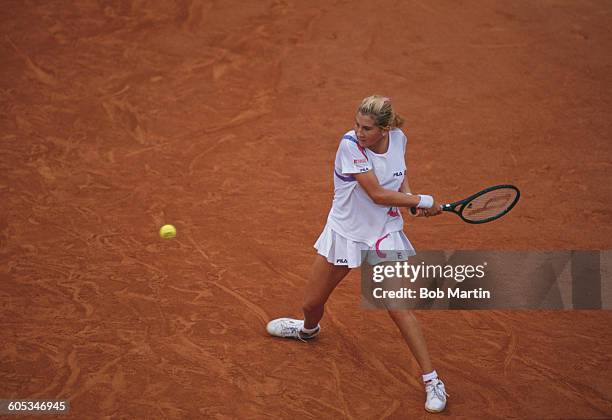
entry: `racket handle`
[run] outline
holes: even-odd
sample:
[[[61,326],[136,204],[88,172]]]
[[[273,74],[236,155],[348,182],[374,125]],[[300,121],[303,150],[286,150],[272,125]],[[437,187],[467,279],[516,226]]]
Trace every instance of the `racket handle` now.
[[[450,210],[450,205],[448,204],[444,204],[446,205],[441,205],[440,208],[443,211],[448,211],[449,208]],[[410,207],[409,210],[412,215],[416,215],[417,213],[417,208],[415,207]]]

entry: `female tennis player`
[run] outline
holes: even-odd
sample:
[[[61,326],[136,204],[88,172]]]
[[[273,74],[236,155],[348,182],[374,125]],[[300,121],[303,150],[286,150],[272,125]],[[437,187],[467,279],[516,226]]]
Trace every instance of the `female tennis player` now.
[[[398,207],[417,207],[417,216],[432,216],[440,213],[440,205],[430,195],[412,195],[406,176],[405,152],[407,140],[400,128],[404,120],[395,113],[390,98],[374,95],[362,100],[355,117],[355,128],[342,136],[336,156],[334,171],[334,198],[325,228],[314,245],[318,253],[315,259],[310,279],[305,291],[303,306],[304,320],[281,318],[270,321],[267,326],[268,333],[274,336],[292,338],[304,341],[317,337],[321,330],[319,323],[323,315],[325,304],[333,290],[352,268],[360,267],[362,260],[362,251],[402,251],[400,260],[415,254],[413,247],[403,232],[403,220]],[[447,396],[444,385],[433,368],[424,338],[419,323],[409,310],[388,310],[389,314],[399,329],[422,370],[426,393],[425,410],[432,412],[440,412],[445,408]]]

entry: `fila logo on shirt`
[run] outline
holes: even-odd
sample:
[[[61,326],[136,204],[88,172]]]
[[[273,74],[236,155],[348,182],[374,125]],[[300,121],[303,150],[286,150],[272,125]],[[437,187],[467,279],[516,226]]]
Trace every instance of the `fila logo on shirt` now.
[[[406,174],[406,170],[403,171],[395,172],[393,174],[394,177],[397,177],[402,176]]]
[[[348,264],[347,259],[337,259],[336,262],[336,264]]]

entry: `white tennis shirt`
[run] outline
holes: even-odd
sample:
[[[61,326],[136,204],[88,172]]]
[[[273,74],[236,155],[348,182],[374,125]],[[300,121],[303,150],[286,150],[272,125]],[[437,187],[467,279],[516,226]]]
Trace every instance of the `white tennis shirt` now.
[[[380,205],[373,202],[352,174],[367,172],[373,170],[381,186],[386,189],[399,191],[406,174],[405,154],[407,139],[403,132],[399,129],[394,129],[389,132],[389,146],[387,152],[383,154],[377,154],[366,148],[359,146],[354,129],[348,132],[341,139],[335,160],[334,171],[334,198],[327,222],[334,231],[351,240],[374,246],[377,240],[389,233],[403,230],[403,219],[398,208]]]

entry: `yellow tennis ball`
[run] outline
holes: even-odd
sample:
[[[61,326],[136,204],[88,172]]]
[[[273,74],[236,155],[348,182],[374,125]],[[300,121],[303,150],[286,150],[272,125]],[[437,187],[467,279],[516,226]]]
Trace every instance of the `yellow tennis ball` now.
[[[162,226],[159,231],[159,236],[165,239],[175,238],[176,234],[176,228],[172,225],[169,224]]]

